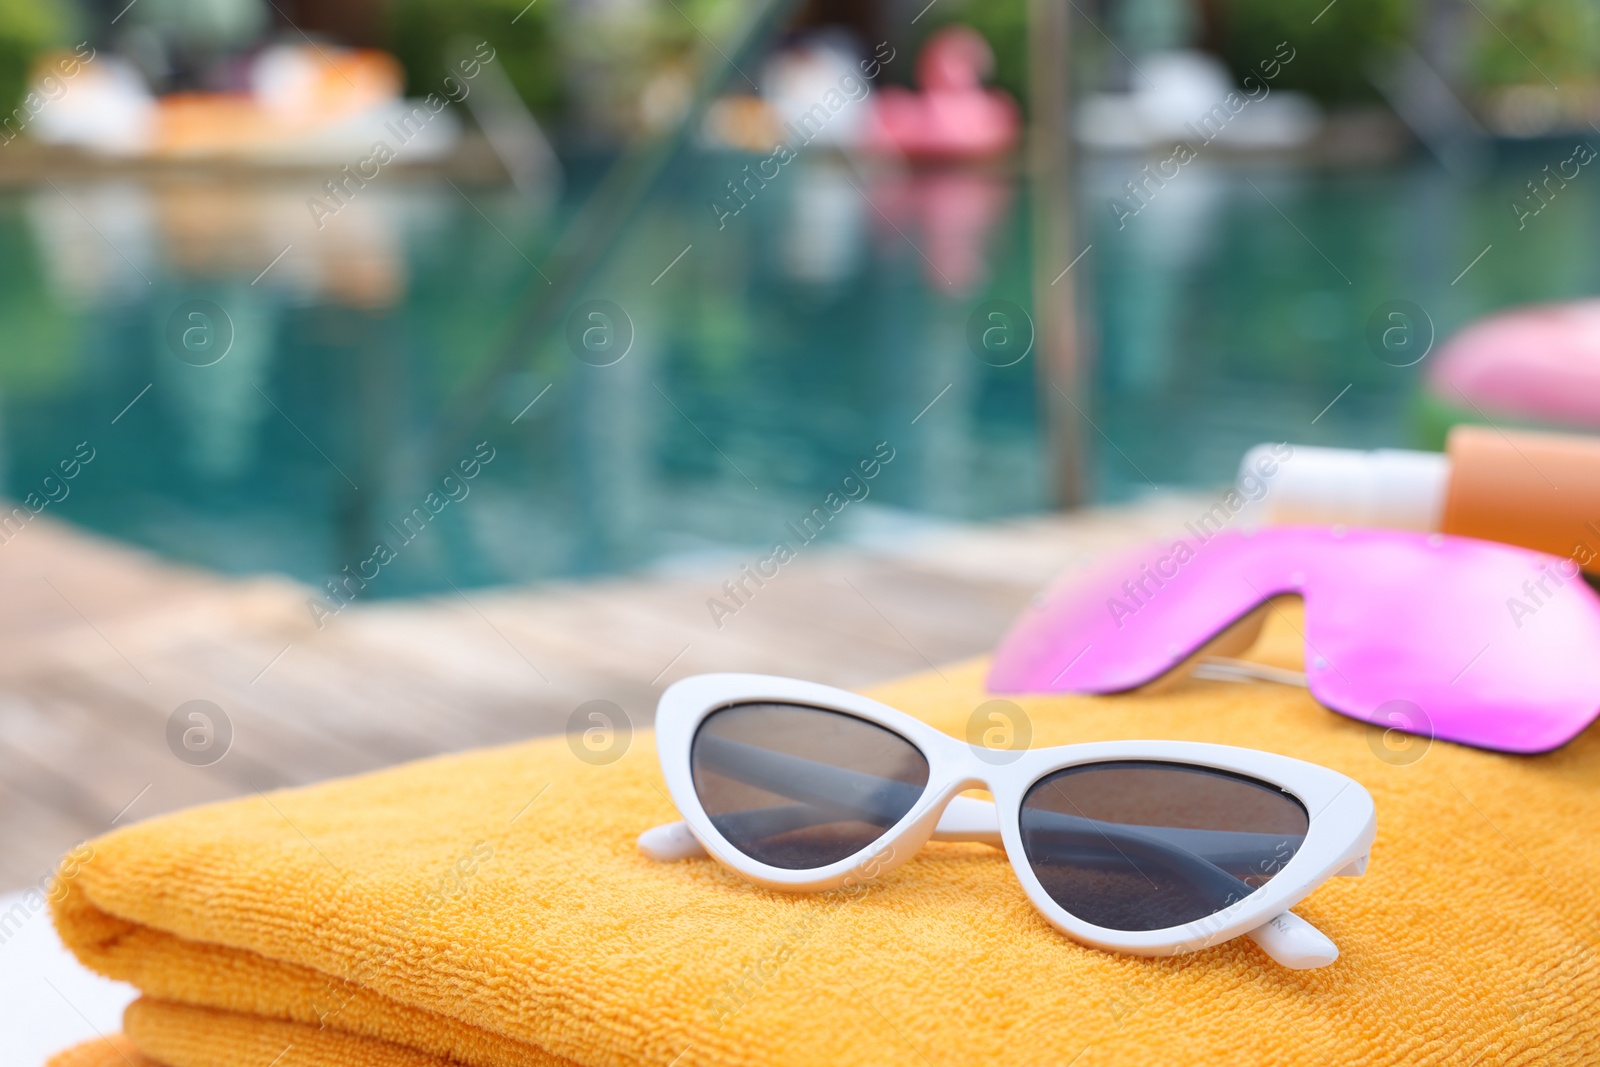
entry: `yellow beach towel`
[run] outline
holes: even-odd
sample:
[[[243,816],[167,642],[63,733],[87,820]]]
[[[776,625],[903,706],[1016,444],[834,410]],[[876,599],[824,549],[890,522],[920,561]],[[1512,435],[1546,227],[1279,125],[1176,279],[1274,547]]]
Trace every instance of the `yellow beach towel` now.
[[[428,760],[375,774],[191,810],[122,829],[99,840],[55,914],[63,939],[89,967],[141,989],[124,1026],[140,1054],[168,1067],[398,1067],[547,1065],[1072,1064],[1532,1064],[1600,1062],[1600,847],[1600,733],[1592,730],[1550,756],[1512,756],[1391,737],[1320,708],[1303,691],[1267,685],[1188,682],[1163,693],[1022,699],[1037,746],[1116,738],[1193,739],[1257,747],[1321,763],[1358,779],[1377,800],[1379,834],[1365,878],[1332,880],[1296,909],[1340,946],[1334,966],[1300,973],[1276,966],[1245,938],[1192,955],[1150,960],[1095,951],[1060,936],[1031,908],[1002,854],[980,845],[937,844],[855,896],[791,896],[757,889],[705,859],[657,866],[635,850],[639,831],[674,818],[648,733],[613,764],[582,762],[561,738]],[[983,693],[984,663],[975,662],[881,687],[872,694],[961,737]],[[149,1067],[137,1054],[98,1043],[57,1059],[57,1067]],[[1293,633],[1269,633],[1266,659],[1297,660]]]

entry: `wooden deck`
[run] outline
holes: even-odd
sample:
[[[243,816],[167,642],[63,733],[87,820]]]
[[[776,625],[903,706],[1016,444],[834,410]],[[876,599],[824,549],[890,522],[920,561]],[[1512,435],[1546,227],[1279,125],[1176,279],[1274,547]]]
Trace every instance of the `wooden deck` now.
[[[199,802],[365,770],[436,753],[560,732],[577,706],[593,698],[615,701],[638,729],[648,726],[658,692],[676,678],[712,669],[784,673],[852,688],[985,652],[1029,598],[1055,574],[1126,542],[1177,528],[1200,509],[1194,498],[1163,497],[1135,506],[952,529],[885,549],[812,549],[781,571],[718,629],[706,605],[732,570],[495,590],[351,606],[319,630],[305,604],[310,591],[283,578],[232,579],[180,567],[41,517],[0,548],[0,585],[8,610],[0,614],[0,841],[0,890],[36,883],[71,844],[119,824]],[[179,704],[198,699],[216,703],[232,724],[234,739],[225,756],[209,767],[190,766],[168,748],[167,721]]]

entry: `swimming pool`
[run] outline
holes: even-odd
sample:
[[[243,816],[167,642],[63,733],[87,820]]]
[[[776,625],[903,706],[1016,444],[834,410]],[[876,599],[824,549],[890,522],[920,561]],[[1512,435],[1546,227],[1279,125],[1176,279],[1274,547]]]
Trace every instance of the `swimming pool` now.
[[[504,376],[488,373],[498,347],[540,278],[535,264],[595,178],[580,167],[553,208],[504,189],[401,176],[367,188],[319,231],[304,206],[317,180],[62,180],[0,197],[0,428],[7,496],[48,500],[45,512],[179,559],[234,573],[278,571],[317,585],[338,574],[365,574],[363,597],[626,571],[770,549],[791,525],[823,508],[826,540],[897,540],[939,523],[1025,513],[1050,505],[1038,376],[1032,353],[1012,363],[975,344],[994,307],[1031,305],[1026,195],[1015,177],[990,171],[891,172],[835,158],[799,159],[730,218],[708,206],[753,157],[692,153],[669,170],[564,325]],[[1075,395],[1087,418],[1074,455],[1097,502],[1225,481],[1246,446],[1267,439],[1377,446],[1435,443],[1452,411],[1420,390],[1421,366],[1394,368],[1368,349],[1366,321],[1386,300],[1407,299],[1425,309],[1438,336],[1498,306],[1600,290],[1595,180],[1586,173],[1522,228],[1511,204],[1545,160],[1531,147],[1471,183],[1451,179],[1430,163],[1325,172],[1283,165],[1194,163],[1129,219],[1108,208],[1138,164],[1092,160],[1079,178],[1081,258],[1074,261],[1089,368]],[[58,470],[85,443],[95,457],[68,483]],[[863,481],[859,464],[877,455],[882,469]]]

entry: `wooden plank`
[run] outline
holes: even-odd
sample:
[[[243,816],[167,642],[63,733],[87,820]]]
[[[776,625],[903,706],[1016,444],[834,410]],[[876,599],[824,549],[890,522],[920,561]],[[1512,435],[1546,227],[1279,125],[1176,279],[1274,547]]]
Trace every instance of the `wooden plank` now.
[[[1200,509],[1196,500],[1162,496],[1135,506],[953,528],[889,546],[815,548],[788,565],[717,625],[705,603],[739,567],[490,590],[353,605],[319,630],[304,606],[309,590],[279,577],[232,579],[176,565],[43,518],[0,549],[0,586],[10,610],[0,614],[0,836],[0,888],[34,882],[73,842],[105,831],[136,796],[118,824],[191,804],[368,770],[423,756],[561,731],[578,704],[600,697],[620,704],[638,728],[646,728],[662,688],[700,670],[739,670],[788,674],[856,688],[988,650],[1027,601],[1057,573],[1134,540],[1174,529]],[[179,760],[167,746],[166,723],[176,707],[193,698],[214,701],[232,721],[235,742],[220,763],[197,768]]]

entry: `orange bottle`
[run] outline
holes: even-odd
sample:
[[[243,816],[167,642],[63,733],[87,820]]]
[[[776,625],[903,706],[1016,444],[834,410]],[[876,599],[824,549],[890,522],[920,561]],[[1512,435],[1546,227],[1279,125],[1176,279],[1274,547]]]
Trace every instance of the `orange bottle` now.
[[[1452,430],[1446,443],[1451,470],[1441,525],[1441,531],[1516,544],[1571,558],[1590,573],[1600,573],[1600,438],[1518,431],[1503,433],[1492,428],[1461,425]]]

